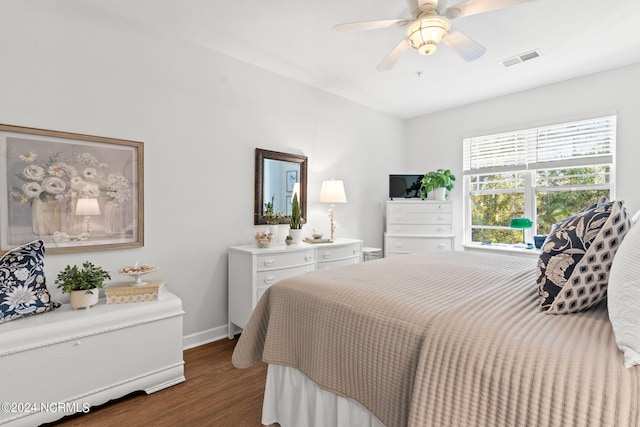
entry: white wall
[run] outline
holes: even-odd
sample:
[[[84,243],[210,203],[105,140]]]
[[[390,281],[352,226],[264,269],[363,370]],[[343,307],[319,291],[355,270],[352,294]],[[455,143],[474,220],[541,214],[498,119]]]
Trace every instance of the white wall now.
[[[122,266],[138,261],[160,266],[158,275],[167,281],[170,290],[182,298],[186,313],[184,330],[187,345],[226,335],[227,246],[253,243],[254,151],[256,147],[309,156],[308,197],[308,230],[315,228],[328,232],[327,206],[317,202],[322,179],[344,179],[348,203],[336,206],[337,236],[363,239],[366,245],[382,247],[382,207],[387,194],[387,174],[403,171],[405,130],[403,121],[196,46],[172,39],[105,13],[75,0],[25,1],[3,1],[0,22],[0,123],[143,141],[145,146],[145,248],[46,256],[46,273],[50,290],[56,275],[65,265],[91,261],[113,272]]]
[[[182,298],[186,312],[184,332],[187,344],[226,335],[227,249],[229,245],[251,243],[256,229],[253,225],[254,148],[258,147],[309,156],[309,228],[328,230],[327,206],[316,202],[322,179],[344,179],[349,203],[336,205],[337,236],[361,238],[368,245],[382,247],[383,205],[387,197],[388,173],[418,173],[441,167],[461,172],[461,141],[464,136],[574,118],[596,112],[618,110],[618,196],[625,199],[632,210],[640,209],[640,195],[634,189],[639,181],[640,87],[633,78],[640,74],[640,64],[404,121],[281,77],[217,53],[178,41],[112,16],[75,0],[1,1],[0,28],[0,123],[144,141],[145,145],[145,247],[137,249],[46,256],[46,270],[50,289],[57,274],[66,265],[89,260],[113,271],[136,260],[160,266],[158,276],[166,279],[170,289]],[[453,192],[457,243],[461,243],[461,184]]]
[[[408,159],[408,169],[427,171],[439,168],[450,168],[459,179],[450,197],[454,204],[454,231],[456,235],[456,245],[459,249],[462,242],[462,141],[464,137],[498,132],[578,119],[595,114],[617,112],[617,151],[616,198],[624,200],[632,215],[640,208],[640,193],[637,189],[640,179],[640,86],[637,81],[640,74],[640,64],[629,66],[534,89],[424,116],[407,121],[408,150],[414,154]]]

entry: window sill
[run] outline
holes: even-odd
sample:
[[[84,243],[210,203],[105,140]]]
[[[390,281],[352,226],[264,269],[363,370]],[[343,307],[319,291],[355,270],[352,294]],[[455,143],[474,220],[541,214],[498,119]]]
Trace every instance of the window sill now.
[[[529,249],[515,245],[495,243],[487,244],[472,243],[468,244],[464,244],[463,247],[465,251],[491,252],[519,256],[538,257],[540,254],[540,250],[534,247]]]

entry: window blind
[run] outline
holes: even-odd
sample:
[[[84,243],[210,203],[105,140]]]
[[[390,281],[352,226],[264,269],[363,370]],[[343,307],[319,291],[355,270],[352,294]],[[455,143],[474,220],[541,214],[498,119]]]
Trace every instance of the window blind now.
[[[467,175],[474,174],[497,173],[516,170],[546,168],[554,168],[613,163],[616,131],[616,115],[598,118],[498,134],[464,139],[463,172]]]

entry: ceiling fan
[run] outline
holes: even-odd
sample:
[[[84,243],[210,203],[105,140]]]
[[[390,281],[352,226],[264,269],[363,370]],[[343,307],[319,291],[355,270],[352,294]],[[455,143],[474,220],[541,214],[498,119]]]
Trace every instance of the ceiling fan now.
[[[405,36],[376,68],[379,72],[391,69],[406,50],[410,47],[417,50],[420,54],[429,55],[435,52],[438,45],[441,41],[467,61],[472,61],[482,56],[485,52],[486,48],[459,31],[451,27],[450,21],[456,19],[535,0],[467,0],[447,7],[448,0],[408,0],[412,19],[396,19],[338,24],[333,29],[337,31],[362,31],[400,26],[401,27],[407,26]]]

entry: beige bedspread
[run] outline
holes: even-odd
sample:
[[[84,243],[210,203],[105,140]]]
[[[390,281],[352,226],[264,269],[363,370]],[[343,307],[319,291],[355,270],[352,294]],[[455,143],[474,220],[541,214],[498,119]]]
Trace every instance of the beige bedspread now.
[[[270,287],[258,304],[234,351],[233,362],[236,367],[247,367],[258,360],[295,367],[324,389],[359,401],[388,426],[639,426],[638,414],[640,371],[624,367],[603,306],[578,315],[551,316],[540,313],[535,282],[535,259],[462,252],[438,252],[397,257],[311,273],[284,280]]]

